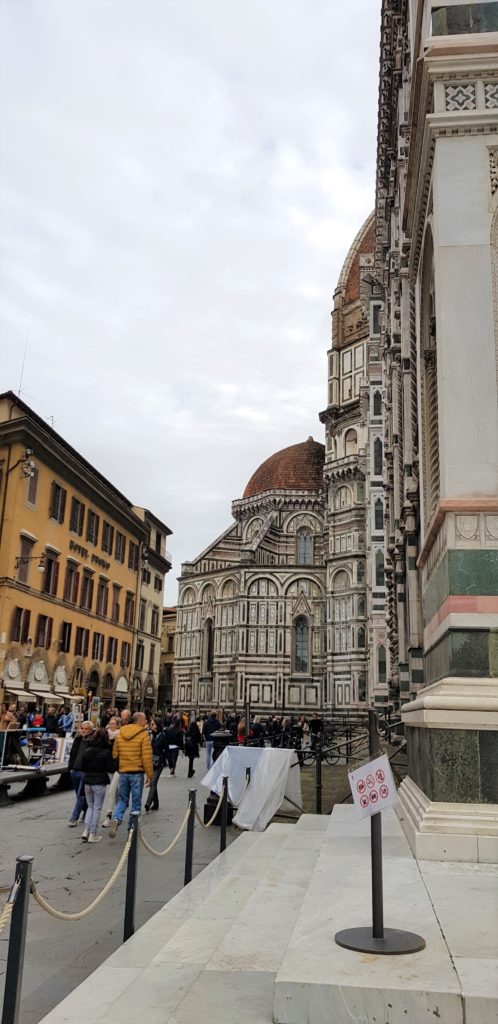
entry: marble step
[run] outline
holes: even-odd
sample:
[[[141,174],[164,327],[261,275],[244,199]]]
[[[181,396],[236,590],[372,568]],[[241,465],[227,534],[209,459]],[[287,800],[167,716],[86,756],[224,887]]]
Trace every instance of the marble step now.
[[[327,819],[318,817],[315,824],[273,824],[263,833],[244,833],[152,918],[77,989],[43,1019],[42,1024],[136,1024],[181,1024],[190,1021],[195,1008],[203,1007],[204,1024],[224,1019],[243,1024],[271,1024],[275,975],[283,957],[320,848]],[[220,1002],[233,1009],[220,1019]]]
[[[493,902],[493,884],[497,884],[487,865],[467,865],[475,871],[465,879],[462,865],[416,863],[394,812],[383,813],[384,926],[414,931],[426,939],[426,948],[420,953],[402,956],[374,956],[341,949],[333,940],[337,930],[371,923],[370,823],[358,820],[353,807],[335,807],[327,829],[300,913],[276,977],[274,1013],[275,1024],[340,1024],[378,1021],[382,1024],[416,1024],[436,1020],[441,1024],[489,1024],[498,1019],[498,997],[496,949],[491,940],[498,938]],[[480,925],[481,935],[468,938]],[[467,892],[465,882],[472,882],[471,894]]]

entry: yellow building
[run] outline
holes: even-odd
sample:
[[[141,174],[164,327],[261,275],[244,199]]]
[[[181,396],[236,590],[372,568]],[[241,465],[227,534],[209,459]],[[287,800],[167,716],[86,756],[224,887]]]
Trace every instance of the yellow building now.
[[[144,522],[133,512],[132,505],[119,491],[11,391],[0,396],[0,699],[60,704],[71,696],[87,702],[96,695],[105,703],[128,704],[143,546],[148,538]]]

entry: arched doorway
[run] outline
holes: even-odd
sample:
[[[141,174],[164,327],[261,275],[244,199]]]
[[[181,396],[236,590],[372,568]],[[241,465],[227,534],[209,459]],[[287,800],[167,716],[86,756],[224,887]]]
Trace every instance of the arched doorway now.
[[[128,706],[129,695],[128,690],[128,681],[122,674],[117,680],[114,699],[116,707],[121,711]]]

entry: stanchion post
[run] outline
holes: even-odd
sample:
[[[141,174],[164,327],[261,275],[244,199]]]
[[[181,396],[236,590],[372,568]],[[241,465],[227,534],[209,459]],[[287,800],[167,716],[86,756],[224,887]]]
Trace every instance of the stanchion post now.
[[[316,771],[315,773],[316,777],[315,781],[316,795],[316,814],[322,814],[322,749],[320,744],[315,750],[315,765]]]
[[[193,863],[194,834],[196,803],[196,790],[189,790],[189,806],[190,810],[187,827],[185,862],[184,885],[190,883],[192,879]]]
[[[373,928],[372,933],[374,939],[382,939],[384,935],[383,912],[383,880],[382,857],[382,819],[381,812],[371,816],[370,822],[371,830],[371,859],[372,881],[372,916]],[[379,753],[379,739],[377,731],[376,713],[370,708],[369,713],[369,754],[372,759]]]
[[[10,897],[14,902],[10,925],[10,931],[5,983],[5,988],[2,1019],[2,1024],[18,1024],[22,984],[26,938],[28,909],[33,857],[28,855],[21,855],[16,860],[16,876],[14,890]]]
[[[134,934],[135,928],[135,912],[136,890],[138,858],[138,814],[133,814],[131,843],[128,856],[126,886],[124,927],[123,942],[125,942]]]
[[[227,816],[228,808],[228,777],[224,776],[222,781],[223,791],[223,798],[221,806],[221,818],[220,841],[220,853],[226,849]]]

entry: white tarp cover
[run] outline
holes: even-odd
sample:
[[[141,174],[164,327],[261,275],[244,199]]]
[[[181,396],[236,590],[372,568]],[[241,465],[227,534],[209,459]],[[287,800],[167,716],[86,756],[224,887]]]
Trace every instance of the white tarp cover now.
[[[233,820],[237,827],[248,830],[263,831],[268,823],[281,807],[296,811],[295,807],[284,798],[288,797],[296,806],[301,807],[301,785],[300,772],[295,751],[282,749],[227,746],[202,780],[202,784],[219,795],[222,788],[222,778],[227,775],[229,779],[228,793],[230,801],[238,808]],[[251,768],[251,784],[246,788],[246,766]]]

